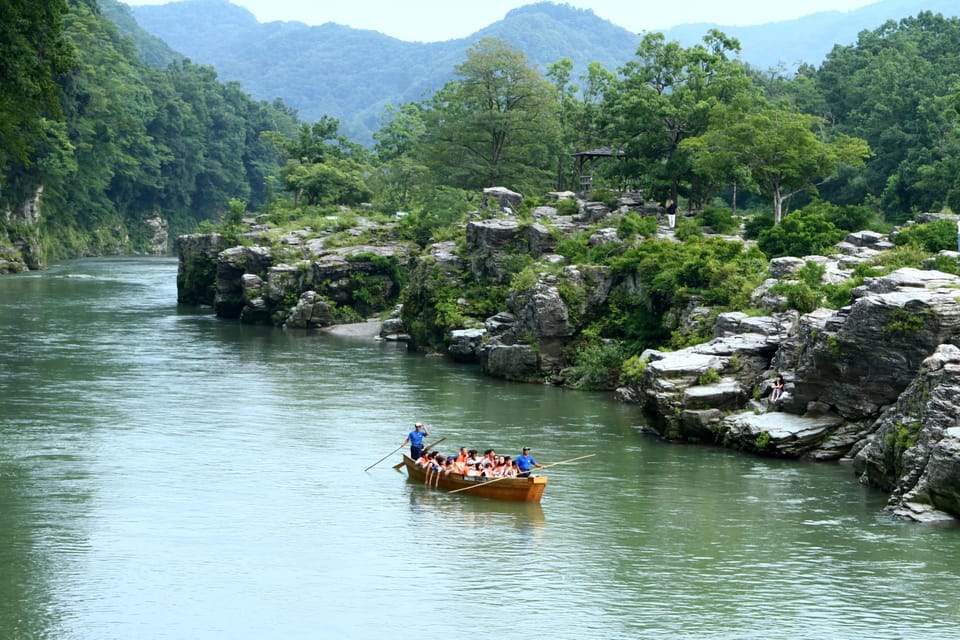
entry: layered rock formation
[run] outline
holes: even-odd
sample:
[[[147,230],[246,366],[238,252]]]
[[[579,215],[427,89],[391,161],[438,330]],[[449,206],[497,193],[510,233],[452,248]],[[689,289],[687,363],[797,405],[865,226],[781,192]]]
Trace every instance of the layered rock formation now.
[[[938,272],[901,269],[883,277],[869,278],[854,294],[853,304],[837,311],[822,309],[802,316],[778,315],[753,319],[740,314],[721,314],[712,341],[674,352],[649,351],[642,356],[647,365],[638,384],[618,390],[620,398],[642,404],[659,434],[671,439],[715,443],[768,455],[823,460],[853,459],[861,481],[892,492],[890,508],[902,516],[920,519],[938,517],[938,509],[960,516],[960,435],[956,397],[960,368],[960,277]],[[778,373],[786,379],[786,395],[775,403],[766,398],[773,377]],[[790,277],[782,262],[770,265],[773,272]]]

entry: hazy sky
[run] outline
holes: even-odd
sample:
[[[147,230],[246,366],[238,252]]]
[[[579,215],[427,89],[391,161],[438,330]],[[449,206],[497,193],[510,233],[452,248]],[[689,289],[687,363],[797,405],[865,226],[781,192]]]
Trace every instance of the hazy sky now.
[[[536,0],[484,0],[467,2],[447,0],[230,0],[233,4],[247,8],[262,22],[282,20],[303,22],[312,25],[333,22],[360,29],[372,29],[403,40],[414,41],[433,41],[464,37],[502,18],[511,9],[532,3]],[[735,0],[728,2],[713,0],[570,0],[567,4],[584,9],[592,9],[596,15],[634,32],[664,29],[680,24],[704,22],[730,26],[743,26],[791,19],[817,12],[834,10],[847,11],[872,4],[879,0],[794,0],[790,2],[776,2],[772,0]],[[122,0],[131,5],[168,4],[171,0]]]

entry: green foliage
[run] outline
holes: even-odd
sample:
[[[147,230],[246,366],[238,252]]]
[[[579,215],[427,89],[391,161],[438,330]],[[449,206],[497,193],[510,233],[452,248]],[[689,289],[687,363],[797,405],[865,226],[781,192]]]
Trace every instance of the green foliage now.
[[[922,312],[918,313],[902,307],[898,307],[892,311],[884,328],[884,335],[889,339],[893,339],[907,337],[922,330],[936,315],[931,309],[926,309]]]
[[[787,308],[795,309],[801,313],[808,313],[819,307],[823,299],[823,295],[819,287],[814,287],[803,281],[796,282],[782,282],[775,285],[770,289],[770,293],[778,295],[784,295],[787,299]]]
[[[708,385],[716,383],[720,380],[720,373],[715,368],[709,368],[697,377],[697,385]]]
[[[744,237],[747,239],[757,239],[763,231],[773,228],[774,224],[774,217],[772,211],[764,211],[748,217],[744,226]]]
[[[449,187],[438,186],[423,195],[423,201],[416,210],[401,218],[399,228],[401,238],[411,240],[425,248],[429,243],[452,239],[462,234],[462,228],[466,214],[476,203],[476,196],[466,191]]]
[[[71,42],[64,35],[64,16],[67,12],[67,2],[63,0],[32,0],[28,2],[13,0],[0,0],[0,88],[0,182],[12,163],[25,163],[30,161],[30,155],[44,135],[42,124],[46,119],[58,120],[61,114],[57,100],[60,90],[55,80],[73,66],[75,52]]]
[[[922,269],[927,260],[931,258],[931,254],[922,247],[915,244],[897,245],[894,249],[883,252],[875,258],[875,263],[880,266],[886,267],[891,271],[906,267]]]
[[[656,218],[652,216],[642,216],[635,212],[631,211],[619,219],[617,229],[617,233],[618,237],[624,240],[632,240],[638,235],[650,237],[656,234],[658,230],[658,223]]]
[[[733,215],[732,211],[726,208],[712,207],[705,207],[703,211],[698,216],[703,225],[710,228],[714,233],[721,234],[730,234],[738,230],[739,226],[739,222]]]
[[[601,202],[611,209],[615,209],[618,205],[619,194],[615,191],[608,188],[598,188],[592,190],[590,193],[590,200],[597,202]]]
[[[916,446],[919,436],[921,425],[920,421],[914,421],[908,425],[898,422],[892,426],[885,436],[885,440],[888,445],[894,449],[895,455],[899,455],[908,449]]]
[[[685,242],[694,239],[699,238],[703,236],[703,228],[695,220],[686,217],[679,218],[675,228],[675,236],[680,240]]]
[[[898,223],[910,218],[914,212],[936,210],[957,188],[957,145],[959,137],[955,71],[960,65],[960,49],[955,44],[960,36],[960,19],[924,11],[915,16],[888,22],[870,31],[861,31],[855,44],[834,47],[815,76],[815,82],[824,99],[825,112],[830,113],[844,132],[867,140],[874,153],[864,170],[843,172],[837,180],[824,185],[820,190],[824,197],[837,203],[860,203],[872,194],[877,196],[889,220]]]
[[[898,246],[909,245],[914,245],[930,253],[936,253],[943,250],[956,250],[958,245],[958,232],[957,221],[950,219],[939,219],[929,223],[907,226],[896,233],[893,237],[894,244]]]
[[[879,269],[868,263],[860,263],[855,266],[851,277],[840,283],[824,283],[820,286],[820,290],[823,295],[825,305],[833,309],[838,309],[851,304],[851,294],[854,288],[862,285],[866,277],[879,277],[886,271]]]
[[[635,354],[626,359],[621,366],[621,380],[624,384],[633,385],[637,385],[641,382],[643,374],[649,364],[648,360],[642,358]]]
[[[523,53],[507,44],[505,40],[483,39],[467,50],[466,60],[455,68],[457,79],[450,81],[434,95],[422,112],[426,131],[417,146],[416,156],[431,169],[438,183],[462,188],[475,189],[506,184],[520,191],[536,191],[538,186],[550,184],[553,146],[558,136],[558,125],[553,103],[553,88],[527,61]]]
[[[609,390],[615,388],[621,373],[620,368],[625,356],[622,345],[616,341],[591,339],[577,347],[572,358],[571,366],[564,370],[568,385],[572,388],[588,390]]]
[[[770,258],[789,256],[801,257],[808,255],[822,254],[844,237],[845,233],[826,219],[822,213],[802,209],[784,217],[779,224],[760,232],[757,245]]]
[[[76,51],[76,65],[59,73],[60,109],[47,110],[63,114],[62,123],[47,118],[36,121],[43,138],[34,144],[29,164],[0,165],[3,198],[18,208],[40,185],[44,186],[42,224],[49,258],[151,250],[144,220],[159,214],[167,220],[171,235],[194,231],[201,220],[217,220],[229,210],[231,197],[256,207],[266,199],[266,176],[277,171],[278,159],[273,146],[259,135],[265,130],[292,129],[295,118],[281,106],[253,102],[234,84],[221,84],[212,69],[184,62],[160,71],[138,61],[133,47],[97,9],[96,2],[72,1],[63,21],[64,36]],[[37,3],[38,10],[47,10],[50,2]],[[45,51],[54,65],[55,51]],[[4,91],[4,99],[14,94]]]
[[[558,215],[567,216],[579,214],[579,202],[573,198],[564,198],[557,201],[556,206]]]
[[[770,437],[770,431],[761,431],[756,440],[754,441],[753,446],[756,447],[757,451],[762,451],[770,446],[770,442],[774,439]]]
[[[709,239],[683,244],[667,240],[648,240],[626,250],[623,255],[611,260],[612,270],[631,284],[615,287],[610,296],[600,329],[601,336],[622,339],[631,352],[639,352],[648,347],[663,346],[669,342],[671,329],[666,326],[666,317],[680,313],[694,297],[718,309],[747,308],[752,291],[765,279],[768,264],[760,250],[718,238]]]
[[[868,229],[878,231],[886,229],[889,225],[878,219],[876,213],[870,208],[864,205],[853,205],[839,206],[814,197],[812,202],[804,207],[803,211],[810,213],[817,213],[822,215],[824,219],[831,223],[838,229],[850,232],[854,232]]]
[[[842,350],[841,344],[839,339],[834,335],[828,335],[826,338],[826,344],[828,351],[834,358],[838,358],[841,356]]]

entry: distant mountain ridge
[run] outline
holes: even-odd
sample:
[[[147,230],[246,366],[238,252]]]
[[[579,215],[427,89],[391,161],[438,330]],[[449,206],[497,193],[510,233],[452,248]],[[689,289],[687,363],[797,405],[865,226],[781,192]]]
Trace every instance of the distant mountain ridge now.
[[[312,27],[299,22],[258,22],[254,14],[225,0],[186,0],[169,4],[130,7],[140,27],[196,63],[214,65],[222,81],[235,80],[256,99],[269,100],[279,97],[305,120],[313,121],[326,114],[340,119],[342,132],[361,142],[369,143],[386,105],[419,100],[452,78],[454,67],[464,59],[466,49],[483,37],[503,38],[526,53],[530,62],[541,69],[567,56],[575,63],[572,77],[576,82],[594,60],[612,72],[634,57],[641,36],[595,15],[593,11],[543,1],[512,10],[502,19],[465,38],[429,43],[407,42],[373,31],[356,29],[332,23]],[[668,40],[677,40],[686,47],[698,42],[709,29],[716,28],[741,40],[743,61],[763,70],[783,63],[792,70],[800,61],[818,65],[835,44],[853,44],[860,30],[877,28],[888,19],[898,20],[928,10],[948,16],[960,15],[960,4],[954,0],[884,0],[852,12],[822,12],[794,20],[751,27],[735,27],[704,23],[682,25],[664,32]]]

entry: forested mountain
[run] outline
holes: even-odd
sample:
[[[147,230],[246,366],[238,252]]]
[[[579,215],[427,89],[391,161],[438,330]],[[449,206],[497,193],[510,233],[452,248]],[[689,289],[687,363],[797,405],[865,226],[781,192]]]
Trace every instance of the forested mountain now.
[[[277,223],[323,228],[352,206],[387,217],[405,210],[401,233],[421,244],[452,236],[482,187],[505,186],[529,195],[530,207],[546,192],[584,185],[583,178],[595,179],[593,196],[604,201],[622,186],[639,187],[650,202],[681,201],[691,210],[749,211],[748,232],[760,234],[761,248],[771,256],[806,251],[850,227],[862,230],[871,220],[898,224],[923,211],[960,210],[960,20],[926,12],[861,32],[854,44],[834,47],[819,68],[806,64],[795,75],[758,71],[741,64],[739,42],[717,30],[687,48],[661,33],[645,33],[622,65],[591,64],[581,79],[571,58],[537,63],[505,38],[481,38],[444,72],[450,79],[429,93],[385,109],[386,117],[366,148],[345,134],[338,119],[325,115],[307,125],[284,102],[254,102],[236,82],[221,83],[214,68],[193,64],[137,30],[123,8],[101,0],[137,40],[124,38],[94,0],[38,0],[2,26],[7,54],[0,75],[0,270],[36,265],[36,258],[158,250],[168,234],[194,230],[202,220],[230,220],[235,232],[246,207]],[[619,160],[591,166],[583,176],[572,153],[602,146],[621,149]],[[511,13],[511,21],[563,14],[594,21],[591,13],[544,3]],[[311,73],[299,51],[288,51],[289,66],[298,68],[304,87]],[[327,66],[339,65],[338,51],[327,51]],[[137,54],[148,56],[163,69],[147,65]],[[406,44],[374,34],[393,47]],[[378,86],[357,87],[376,95]]]
[[[534,3],[511,11],[502,20],[482,28],[467,38],[431,43],[404,42],[373,31],[355,29],[331,23],[313,27],[297,22],[259,23],[251,13],[224,0],[187,0],[164,5],[133,7],[139,25],[194,61],[214,65],[222,77],[237,81],[256,98],[270,100],[279,96],[309,122],[326,114],[340,119],[345,134],[368,144],[385,105],[418,100],[450,79],[453,67],[462,61],[469,46],[483,38],[503,38],[525,53],[529,61],[543,72],[549,64],[568,56],[573,62],[572,79],[577,82],[592,61],[613,72],[633,57],[641,37],[588,11],[549,2]],[[751,27],[698,24],[684,25],[665,32],[666,37],[688,47],[698,43],[712,27],[741,41],[741,59],[760,70],[783,63],[792,70],[799,61],[819,65],[832,46],[852,44],[861,30],[877,28],[887,20],[912,16],[924,10],[957,16],[959,7],[954,0],[884,0],[856,11],[819,13],[799,19]]]
[[[32,112],[26,110],[30,102],[0,100],[0,124],[12,123],[0,141],[0,213],[0,255],[7,244],[20,249],[11,256],[31,268],[57,257],[153,251],[166,244],[167,228],[175,233],[194,230],[201,220],[218,220],[234,200],[255,206],[267,199],[268,177],[276,174],[280,158],[272,141],[261,133],[278,131],[294,136],[298,125],[295,115],[281,103],[255,102],[235,83],[220,83],[214,68],[181,61],[161,70],[142,63],[132,41],[122,36],[94,0],[36,0],[34,12],[21,17],[26,33],[57,33],[66,55],[47,77],[56,83]],[[4,98],[17,86],[43,86],[43,70],[24,65],[11,68],[14,76],[0,78]],[[5,39],[11,59],[42,59],[52,53],[52,45],[32,46],[24,37]],[[154,43],[162,56],[165,48]]]

